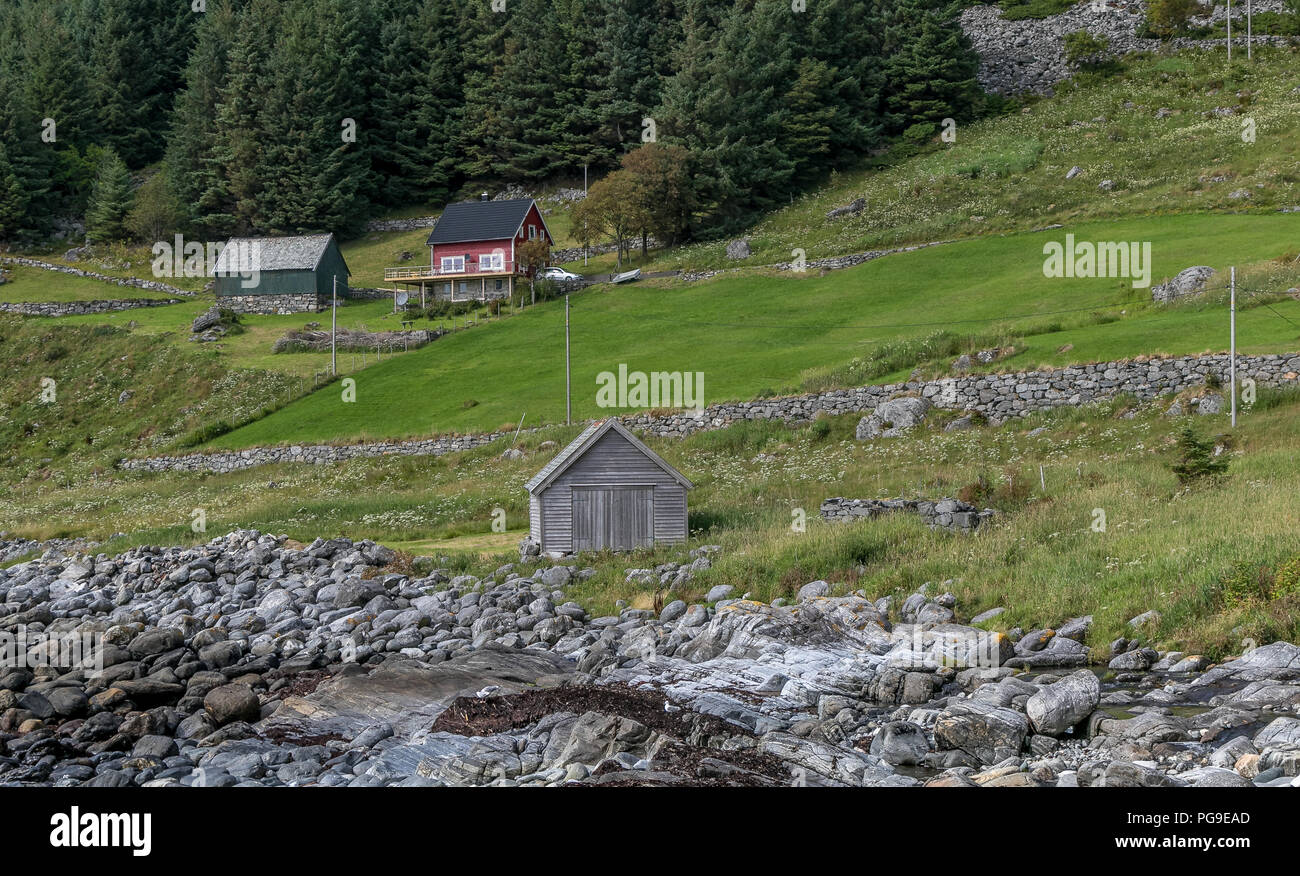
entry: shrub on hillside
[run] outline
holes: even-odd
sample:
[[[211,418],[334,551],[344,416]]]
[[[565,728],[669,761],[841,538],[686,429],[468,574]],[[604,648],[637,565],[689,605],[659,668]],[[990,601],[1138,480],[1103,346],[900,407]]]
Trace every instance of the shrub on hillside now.
[[[1177,443],[1179,459],[1170,467],[1184,486],[1203,479],[1217,480],[1226,474],[1228,467],[1228,458],[1214,455],[1215,443],[1212,439],[1201,438],[1189,424],[1180,431]]]
[[[1238,563],[1219,578],[1218,589],[1225,606],[1232,608],[1254,605],[1300,596],[1300,554],[1295,554],[1274,567],[1256,562],[1247,561]]]
[[[1281,563],[1274,572],[1269,594],[1272,599],[1281,599],[1293,596],[1300,596],[1300,553]]]
[[[1267,599],[1272,587],[1272,578],[1267,567],[1251,562],[1242,562],[1235,565],[1231,570],[1219,578],[1219,591],[1225,605],[1229,607],[1236,607]]]
[[[1118,64],[1111,54],[1109,40],[1104,36],[1095,35],[1085,29],[1080,29],[1065,35],[1063,39],[1066,60],[1073,69],[1090,72],[1109,72],[1118,69]]]
[[[1156,36],[1166,37],[1187,32],[1191,16],[1202,13],[1201,4],[1196,0],[1148,0],[1145,25]]]

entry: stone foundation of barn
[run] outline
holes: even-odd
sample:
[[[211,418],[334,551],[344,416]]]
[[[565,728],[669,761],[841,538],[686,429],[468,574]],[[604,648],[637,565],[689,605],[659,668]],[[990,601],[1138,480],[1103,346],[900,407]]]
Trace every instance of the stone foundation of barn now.
[[[293,294],[270,294],[223,296],[218,297],[218,305],[240,314],[283,314],[307,312],[317,312],[328,308],[328,303],[313,293],[297,293]]]

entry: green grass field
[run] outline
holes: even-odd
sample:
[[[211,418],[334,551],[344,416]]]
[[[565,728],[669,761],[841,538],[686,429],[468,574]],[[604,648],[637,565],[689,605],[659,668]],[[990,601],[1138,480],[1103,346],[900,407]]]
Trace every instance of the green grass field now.
[[[596,375],[625,363],[629,370],[703,372],[706,402],[800,391],[802,376],[833,368],[898,338],[919,337],[941,329],[976,335],[994,330],[1025,337],[1008,368],[1105,360],[1148,353],[1182,354],[1227,348],[1226,311],[1203,304],[1170,308],[1151,306],[1149,290],[1132,288],[1130,280],[1044,278],[1042,245],[1071,231],[1081,240],[1151,241],[1156,282],[1192,264],[1256,266],[1242,275],[1284,290],[1300,278],[1291,267],[1267,263],[1300,247],[1300,214],[1261,215],[1195,215],[1081,224],[1047,232],[986,237],[884,258],[851,269],[819,275],[729,275],[696,284],[645,282],[625,287],[596,287],[573,298],[572,352],[575,419],[596,417]],[[490,430],[525,416],[527,425],[564,421],[563,302],[551,302],[481,329],[457,335],[368,370],[358,380],[356,403],[343,403],[335,388],[312,394],[269,417],[214,439],[212,447],[240,447],[272,443]],[[1242,313],[1238,342],[1244,352],[1300,349],[1300,303],[1288,300]]]

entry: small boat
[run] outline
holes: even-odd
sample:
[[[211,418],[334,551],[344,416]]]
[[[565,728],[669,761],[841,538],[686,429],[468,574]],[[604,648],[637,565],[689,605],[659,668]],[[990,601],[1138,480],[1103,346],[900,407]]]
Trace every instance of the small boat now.
[[[612,276],[610,282],[614,284],[619,284],[634,281],[640,278],[641,274],[641,270],[638,268],[625,272]]]

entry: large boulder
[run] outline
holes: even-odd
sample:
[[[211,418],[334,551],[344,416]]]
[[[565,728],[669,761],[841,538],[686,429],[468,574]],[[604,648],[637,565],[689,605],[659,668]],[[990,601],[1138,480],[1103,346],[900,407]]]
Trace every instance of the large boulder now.
[[[1140,648],[1117,655],[1109,662],[1108,668],[1121,671],[1145,671],[1151,668],[1158,658],[1158,653],[1152,649]]]
[[[738,239],[729,243],[726,248],[726,254],[729,259],[736,260],[740,260],[748,258],[752,255],[752,250],[747,239]]]
[[[1099,704],[1101,691],[1099,680],[1091,671],[1085,668],[1042,688],[1026,702],[1026,714],[1035,732],[1055,736],[1063,733],[1086,719]]]
[[[825,214],[828,220],[834,220],[845,216],[854,215],[864,210],[867,205],[866,199],[862,197],[858,197],[846,205],[834,208]]]
[[[897,437],[907,432],[923,421],[931,406],[930,402],[924,398],[905,396],[880,403],[873,413],[861,419],[854,435],[859,440],[868,440],[880,437]]]
[[[924,730],[919,725],[904,721],[892,721],[885,724],[873,739],[870,748],[870,753],[880,757],[886,762],[892,765],[915,765],[921,763],[930,749]]]
[[[1029,728],[1026,717],[1013,709],[975,701],[957,701],[950,704],[940,716],[934,727],[935,744],[941,749],[964,751],[984,764],[994,764],[1019,755]]]
[[[204,708],[209,717],[219,726],[235,721],[256,721],[260,716],[260,704],[257,696],[247,684],[228,684],[213,689],[204,698]]]
[[[170,651],[183,645],[183,636],[180,630],[173,628],[156,628],[142,632],[132,639],[127,647],[131,655],[137,659]]]
[[[192,333],[200,333],[216,326],[221,322],[221,315],[219,307],[215,305],[199,315],[193,320],[191,328]]]
[[[1206,266],[1193,266],[1180,271],[1172,280],[1153,286],[1151,290],[1152,300],[1158,303],[1165,303],[1196,295],[1203,292],[1208,281],[1216,273],[1213,268]]]
[[[630,718],[610,715],[596,712],[585,712],[572,724],[565,745],[550,766],[566,766],[572,763],[595,765],[605,759],[621,752],[633,751],[641,755],[647,754],[647,746],[653,742],[654,736],[652,731],[644,725]]]

